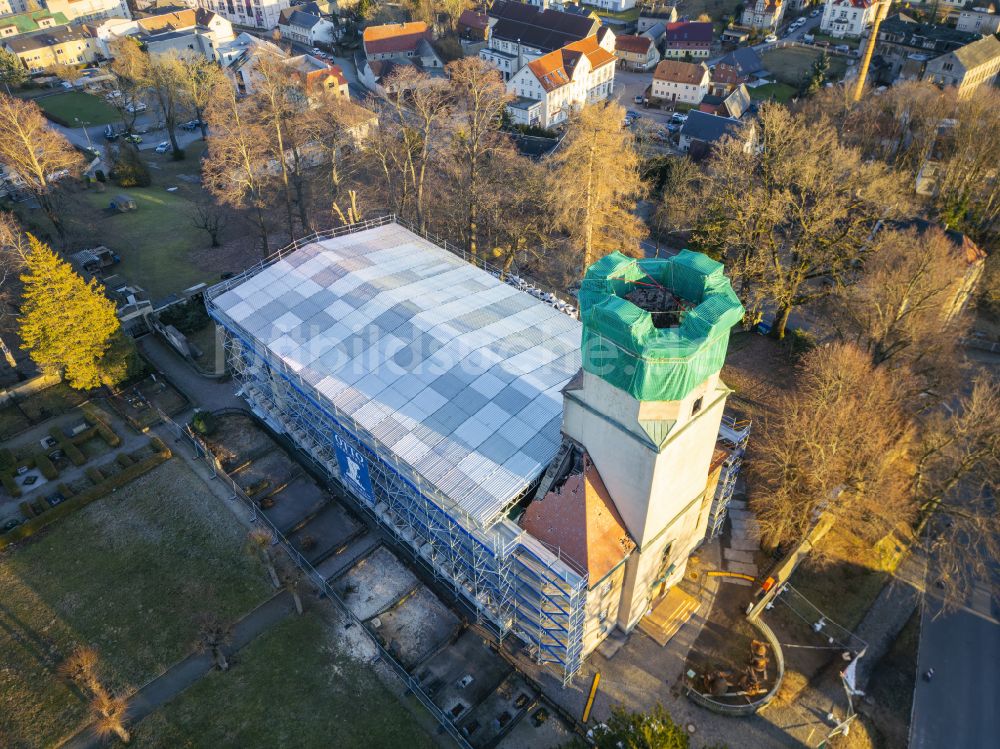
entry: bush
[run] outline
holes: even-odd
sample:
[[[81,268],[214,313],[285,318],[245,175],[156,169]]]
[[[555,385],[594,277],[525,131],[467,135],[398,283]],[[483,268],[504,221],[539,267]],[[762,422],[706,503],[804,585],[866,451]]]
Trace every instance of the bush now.
[[[81,466],[87,461],[86,457],[78,447],[71,442],[66,442],[62,447],[65,453],[74,466]]]
[[[172,454],[170,450],[160,438],[153,436],[150,441],[150,446],[156,453],[169,456]]]
[[[30,502],[30,506],[36,516],[41,515],[45,512],[47,506],[41,499],[37,499]]]
[[[69,484],[63,483],[59,483],[58,488],[59,492],[66,498],[74,496],[76,492]]]
[[[137,149],[130,145],[124,145],[117,148],[112,157],[111,178],[120,186],[124,188],[135,187],[145,187],[150,185],[152,181],[150,171],[142,159]]]
[[[85,473],[86,477],[95,485],[99,484],[106,479],[100,469],[94,466],[86,468]]]
[[[49,524],[85,506],[91,502],[130,482],[159,465],[170,457],[169,450],[167,453],[154,455],[132,465],[115,476],[83,491],[53,508],[42,517],[33,518],[0,537],[0,550],[13,543],[28,537]]]
[[[213,433],[217,427],[217,423],[215,417],[209,412],[197,411],[192,419],[191,426],[193,430],[202,435],[207,436]]]
[[[15,459],[13,453],[7,448],[2,448],[0,451],[0,472],[11,471],[15,466]]]
[[[13,477],[8,473],[5,472],[0,475],[0,482],[3,486],[5,491],[14,498],[20,497],[22,494],[21,488],[17,484]]]
[[[196,295],[184,303],[171,306],[159,315],[159,321],[165,325],[171,325],[183,334],[187,335],[199,331],[212,321],[205,308],[202,295]]]
[[[40,453],[34,456],[35,465],[46,479],[51,481],[58,478],[58,471],[52,463],[48,456],[43,453]]]
[[[22,501],[18,505],[23,517],[29,519],[35,517],[34,511],[30,503],[26,501]]]

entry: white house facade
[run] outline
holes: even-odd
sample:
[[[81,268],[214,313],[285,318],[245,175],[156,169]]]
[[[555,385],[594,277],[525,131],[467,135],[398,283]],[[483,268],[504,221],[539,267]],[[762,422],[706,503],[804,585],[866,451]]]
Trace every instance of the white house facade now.
[[[771,30],[775,29],[781,24],[785,10],[785,3],[781,0],[748,0],[743,12],[741,20],[743,26],[756,29]]]
[[[710,71],[704,63],[690,63],[672,60],[664,60],[658,64],[654,72],[651,87],[651,97],[669,102],[677,102],[695,105],[699,104],[708,92],[710,83]]]
[[[855,38],[862,36],[867,28],[874,24],[874,19],[878,5],[872,0],[827,0],[824,9],[820,25],[820,29],[823,33],[840,38],[848,37]]]
[[[280,18],[281,11],[289,7],[291,0],[187,0],[187,4],[211,10],[237,25],[261,29],[270,30],[278,25]]]
[[[507,82],[507,91],[518,99],[508,110],[515,124],[535,125],[548,128],[562,124],[572,112],[588,104],[607,99],[614,90],[615,56],[600,45],[595,36],[572,43],[528,63]]]

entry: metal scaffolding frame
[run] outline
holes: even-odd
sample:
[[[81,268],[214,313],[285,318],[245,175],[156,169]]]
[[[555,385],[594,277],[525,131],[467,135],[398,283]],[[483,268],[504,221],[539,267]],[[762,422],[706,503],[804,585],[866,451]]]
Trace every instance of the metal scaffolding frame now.
[[[707,538],[714,538],[721,534],[735,488],[736,481],[740,471],[751,428],[751,421],[738,418],[730,414],[724,414],[720,425],[719,442],[729,453],[723,465],[716,491],[710,511],[706,534]]]
[[[484,529],[452,502],[435,501],[436,491],[388,451],[383,450],[347,415],[339,412],[324,396],[295,374],[213,305],[211,293],[205,295],[208,312],[225,331],[227,359],[244,397],[258,416],[281,432],[287,433],[304,453],[355,497],[368,514],[414,551],[436,577],[471,604],[481,625],[493,632],[499,642],[511,631],[528,644],[539,663],[549,663],[561,669],[564,685],[579,670],[583,659],[583,637],[588,581],[586,573],[506,519]],[[374,497],[366,497],[342,479],[334,435],[365,457]]]

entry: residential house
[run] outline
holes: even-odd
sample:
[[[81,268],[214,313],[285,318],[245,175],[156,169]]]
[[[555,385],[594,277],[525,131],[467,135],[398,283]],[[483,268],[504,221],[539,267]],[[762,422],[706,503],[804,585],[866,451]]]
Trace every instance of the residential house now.
[[[283,63],[290,71],[290,76],[299,82],[308,96],[323,94],[331,94],[345,98],[349,98],[348,82],[340,66],[328,63],[311,55],[305,54],[285,59]]]
[[[696,60],[707,59],[710,55],[713,38],[713,24],[709,22],[690,22],[685,21],[667,24],[664,39],[664,59]]]
[[[738,69],[730,65],[722,63],[717,63],[711,70],[709,94],[715,96],[725,96],[738,87],[746,82],[747,78],[739,74]]]
[[[68,19],[61,13],[54,13],[44,10],[0,17],[0,40],[24,34],[68,24]]]
[[[896,79],[911,80],[921,80],[928,61],[952,51],[979,39],[981,35],[961,31],[942,25],[921,23],[903,13],[897,13],[884,20],[879,27],[875,51],[877,59],[873,62],[878,82],[891,85]]]
[[[744,8],[741,20],[742,25],[749,28],[769,31],[777,29],[781,25],[785,10],[785,3],[781,0],[748,0]]]
[[[873,0],[826,0],[819,29],[824,33],[839,38],[858,38],[872,25],[879,5]]]
[[[456,24],[456,29],[459,35],[462,39],[474,42],[482,42],[486,41],[488,35],[489,19],[487,15],[478,11],[469,9],[462,12]]]
[[[259,29],[270,30],[278,26],[281,11],[290,6],[290,0],[228,0],[185,0],[186,4],[214,11],[236,25]]]
[[[200,9],[166,10],[134,20],[120,19],[110,19],[92,27],[100,41],[104,56],[111,57],[111,44],[118,38],[132,36],[142,43],[148,54],[159,54],[171,51],[182,53],[194,51],[210,60],[221,61],[220,48],[235,39],[232,23],[215,12]]]
[[[713,146],[723,138],[728,136],[741,139],[748,152],[753,146],[755,131],[753,123],[742,123],[737,120],[700,111],[694,110],[688,114],[688,118],[680,130],[678,143],[680,150],[689,153],[693,159],[703,158],[709,154]]]
[[[85,24],[75,24],[48,29],[7,39],[3,42],[6,49],[15,54],[30,73],[38,73],[54,65],[62,63],[71,65],[88,64],[95,62],[102,53],[100,42]]]
[[[654,3],[642,6],[637,22],[637,32],[641,34],[651,27],[657,24],[665,24],[674,22],[678,20],[678,15],[676,7],[672,5],[659,3]]]
[[[987,8],[973,8],[960,11],[957,18],[956,27],[958,31],[987,35],[1000,32],[1000,15]]]
[[[718,94],[710,93],[704,97],[698,107],[699,111],[739,120],[750,107],[751,101],[748,89],[744,84],[740,84],[727,93]]]
[[[636,0],[587,0],[587,4],[601,9],[613,12],[622,12],[630,10],[636,6]]]
[[[673,60],[663,60],[657,66],[653,74],[651,90],[651,98],[665,101],[696,105],[700,103],[709,90],[710,76],[708,67],[703,63],[692,63]]]
[[[241,32],[234,40],[223,45],[218,49],[219,59],[227,74],[231,79],[238,93],[245,95],[253,92],[257,79],[254,69],[255,63],[263,56],[283,58],[287,57],[283,50],[275,44],[269,41],[261,39],[246,32]]]
[[[763,61],[759,53],[754,49],[750,47],[744,47],[735,50],[721,58],[718,64],[733,67],[743,79],[751,79],[759,76],[766,71]]]
[[[314,46],[320,43],[325,44],[333,44],[335,37],[336,26],[329,20],[323,18],[318,14],[300,10],[298,5],[283,10],[279,17],[278,30],[282,39]]]
[[[26,0],[0,0],[0,15],[20,14],[28,11]]]
[[[528,63],[567,45],[599,34],[598,40],[606,51],[614,53],[614,36],[597,21],[587,15],[567,13],[552,9],[533,6],[511,0],[498,0],[487,11],[488,18],[487,47],[480,51],[479,56],[499,70],[504,80],[508,81]]]
[[[615,56],[601,45],[595,35],[572,43],[531,61],[515,74],[507,84],[508,92],[518,98],[518,106],[509,108],[510,116],[516,124],[530,124],[550,128],[563,123],[572,112],[588,104],[607,99],[614,90]],[[524,99],[538,102],[540,106],[530,104]]]
[[[433,35],[425,22],[408,22],[366,27],[363,33],[363,49],[368,62],[389,60],[413,64],[421,68],[442,69],[444,64],[432,46]]]
[[[50,13],[61,13],[71,22],[91,22],[111,18],[123,18],[128,19],[132,17],[126,0],[45,0],[45,6]]]
[[[649,26],[644,30],[640,32],[641,35],[649,38],[658,46],[661,44],[666,34],[666,23],[660,22]]]
[[[923,78],[943,87],[954,85],[960,98],[966,98],[982,85],[992,86],[997,82],[1000,71],[1000,41],[994,35],[990,35],[933,59],[927,62]]]
[[[622,69],[646,72],[653,69],[660,60],[660,54],[652,39],[643,35],[619,35],[615,38],[616,54]]]

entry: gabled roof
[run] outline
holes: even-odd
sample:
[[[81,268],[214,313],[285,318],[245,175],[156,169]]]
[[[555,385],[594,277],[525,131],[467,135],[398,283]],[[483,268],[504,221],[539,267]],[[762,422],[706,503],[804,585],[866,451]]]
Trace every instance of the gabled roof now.
[[[674,60],[664,60],[658,64],[653,74],[654,80],[660,80],[678,83],[698,85],[703,82],[708,72],[707,66],[702,63],[691,63]]]
[[[145,33],[157,33],[165,31],[174,31],[192,28],[198,24],[195,10],[191,9],[161,13],[136,20],[138,25]]]
[[[390,24],[366,27],[363,36],[365,51],[370,54],[381,54],[399,52],[415,51],[421,40],[432,41],[432,36],[425,22],[408,22],[397,24]]]
[[[905,46],[917,48],[926,53],[942,54],[979,39],[980,35],[961,31],[942,25],[919,23],[911,17],[900,12],[887,18],[879,27],[879,40],[885,40]]]
[[[727,135],[736,135],[742,125],[739,121],[695,110],[691,110],[687,120],[681,128],[680,135],[704,142],[714,142]]]
[[[485,31],[488,25],[488,18],[486,14],[469,9],[462,12],[458,20],[458,26],[468,27],[467,28]]]
[[[647,54],[653,41],[648,37],[639,35],[618,35],[615,40],[616,51],[617,50],[635,54]]]
[[[599,45],[596,36],[591,36],[549,53],[528,63],[527,67],[536,78],[547,93],[571,83],[577,65],[580,59],[586,55],[592,70],[615,61],[615,56]]]
[[[967,71],[988,63],[1000,57],[1000,41],[994,36],[990,35],[959,48],[949,54],[958,60]]]
[[[830,0],[831,5],[838,6],[849,6],[860,9],[866,9],[874,5],[874,0]]]
[[[743,78],[735,67],[722,63],[718,63],[711,71],[711,82],[723,85],[735,85],[741,83]]]
[[[322,20],[319,16],[300,11],[294,8],[290,8],[282,11],[282,15],[279,19],[279,23],[283,25],[306,29],[311,29]],[[286,14],[286,11],[291,11]]]
[[[667,44],[674,43],[711,43],[713,39],[713,24],[708,22],[691,22],[684,21],[666,24],[665,40]]]
[[[550,492],[541,500],[530,503],[519,524],[532,536],[559,549],[561,553],[586,569],[592,586],[598,583],[628,556],[636,547],[596,467],[585,453],[583,471],[570,475],[559,489]]]
[[[28,33],[40,29],[39,22],[44,20],[51,19],[55,25],[65,25],[69,23],[68,19],[63,13],[59,12],[53,13],[45,10],[36,11],[10,15],[0,18],[0,28],[15,26],[18,34]]]
[[[57,27],[15,37],[4,40],[8,48],[15,53],[40,49],[72,41],[88,39],[93,37],[85,24]]]
[[[735,50],[722,58],[719,62],[734,67],[739,71],[741,75],[747,76],[765,69],[761,56],[755,50],[749,47],[742,47]]]
[[[547,52],[558,49],[569,43],[583,39],[596,33],[601,24],[588,17],[549,9],[545,9],[510,0],[499,0],[488,10],[488,15],[495,20],[491,32],[491,36],[502,40],[515,42]]]

